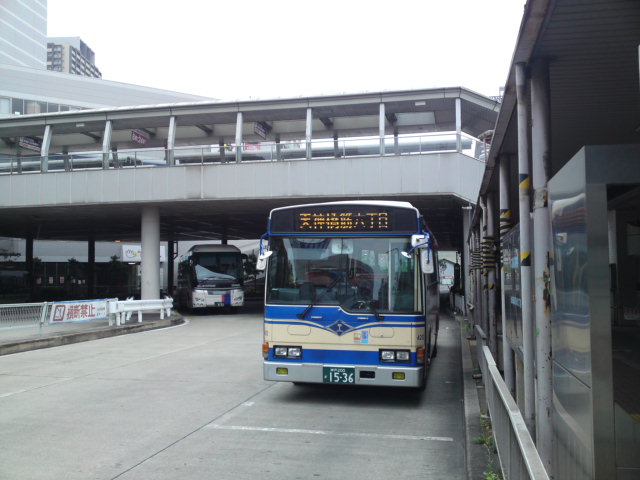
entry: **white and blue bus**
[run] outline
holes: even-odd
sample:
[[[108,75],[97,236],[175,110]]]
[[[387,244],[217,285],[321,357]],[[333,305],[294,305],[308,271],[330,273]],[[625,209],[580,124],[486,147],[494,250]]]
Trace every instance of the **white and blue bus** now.
[[[176,291],[176,297],[179,307],[191,311],[195,309],[216,308],[226,308],[234,311],[244,305],[244,296],[243,285],[244,281],[243,262],[243,256],[238,248],[232,245],[214,244],[193,245],[185,255],[181,257],[178,267],[178,279]]]
[[[436,244],[417,209],[407,202],[373,201],[355,201],[312,204],[278,208],[271,211],[268,228],[268,248],[260,252],[258,268],[266,268],[263,358],[265,380],[292,382],[415,387],[424,388],[428,365],[435,354],[438,331],[438,274]]]

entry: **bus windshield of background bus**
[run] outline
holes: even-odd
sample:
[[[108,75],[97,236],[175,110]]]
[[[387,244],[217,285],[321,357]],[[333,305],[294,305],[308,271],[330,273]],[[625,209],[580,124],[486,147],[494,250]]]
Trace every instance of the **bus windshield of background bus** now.
[[[240,254],[232,253],[198,253],[195,259],[195,271],[198,282],[205,282],[211,280],[218,280],[239,281],[242,277],[242,264]]]
[[[391,313],[414,313],[420,308],[416,293],[415,259],[402,256],[401,252],[411,249],[410,239],[404,238],[325,238],[295,237],[291,238],[272,238],[270,244],[273,254],[269,260],[267,302],[273,304],[328,305],[339,305],[347,311]]]

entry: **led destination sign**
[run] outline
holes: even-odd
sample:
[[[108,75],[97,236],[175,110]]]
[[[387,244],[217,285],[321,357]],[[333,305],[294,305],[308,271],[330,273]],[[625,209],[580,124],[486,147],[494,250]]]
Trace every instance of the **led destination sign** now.
[[[389,212],[368,212],[354,211],[342,212],[330,211],[316,212],[306,211],[304,212],[295,212],[294,217],[294,229],[298,232],[320,232],[339,231],[346,232],[389,231],[390,227]]]
[[[418,230],[418,213],[413,209],[385,205],[381,206],[361,205],[356,204],[350,205],[342,205],[335,205],[298,207],[278,209],[272,212],[270,226],[270,232],[274,234],[289,234],[302,233],[309,234],[368,233],[403,233],[412,234]]]

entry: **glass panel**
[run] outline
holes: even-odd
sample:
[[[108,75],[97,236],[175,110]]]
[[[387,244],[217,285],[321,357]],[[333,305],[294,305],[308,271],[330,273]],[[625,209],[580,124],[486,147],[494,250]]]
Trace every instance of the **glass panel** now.
[[[194,268],[197,279],[199,285],[205,285],[209,282],[224,281],[224,280],[236,282],[240,281],[243,277],[242,263],[240,254],[231,252],[202,252],[193,254]]]
[[[15,98],[11,99],[11,113],[14,114],[24,114],[24,103],[22,99],[18,99]]]
[[[11,100],[8,98],[0,98],[0,114],[10,114],[11,112]]]
[[[326,238],[296,237],[292,238],[274,238],[271,243],[272,254],[268,276],[267,301],[271,303],[307,305],[311,303],[319,305],[339,305],[347,311],[391,313],[409,313],[415,310],[415,289],[414,258],[408,259],[400,254],[412,247],[407,238]]]

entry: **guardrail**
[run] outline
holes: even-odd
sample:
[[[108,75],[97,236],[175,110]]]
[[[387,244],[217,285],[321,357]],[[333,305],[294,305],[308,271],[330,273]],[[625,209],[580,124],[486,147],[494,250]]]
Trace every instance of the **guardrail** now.
[[[502,470],[505,480],[550,480],[523,418],[517,405],[504,382],[489,348],[486,344],[486,337],[482,329],[476,324],[475,329],[477,342],[477,357],[482,374],[493,432]]]
[[[337,140],[329,139],[316,139],[307,144],[306,140],[277,142],[246,142],[238,146],[234,144],[222,145],[211,145],[192,147],[180,146],[170,149],[141,148],[106,152],[98,151],[77,152],[68,154],[52,153],[46,156],[0,156],[0,174],[13,174],[36,173],[99,169],[124,169],[131,168],[164,167],[176,165],[197,165],[236,162],[236,156],[239,148],[242,162],[260,162],[319,159],[346,158],[368,156],[410,155],[455,152],[460,148],[460,153],[482,161],[484,153],[481,141],[464,133],[460,134],[459,143],[456,132],[436,132],[433,133],[378,137],[363,137]],[[384,144],[384,153],[381,153],[381,140]]]
[[[50,302],[0,305],[0,330],[25,327],[39,327],[61,323],[95,321],[108,321],[110,326],[114,324],[118,326],[130,320],[133,313],[138,312],[138,323],[142,322],[142,312],[159,312],[161,320],[170,315],[174,300],[170,297],[166,297],[162,299],[140,300],[129,299],[122,301],[115,299],[91,300],[63,302]]]
[[[131,297],[124,301],[119,301],[113,302],[110,306],[110,313],[114,314],[116,319],[116,325],[121,325],[129,320],[134,312],[137,312],[138,318],[138,323],[142,323],[142,311],[159,311],[160,315],[160,319],[164,319],[165,315],[170,317],[173,304],[173,298],[166,296],[164,299],[140,300],[133,300]]]

